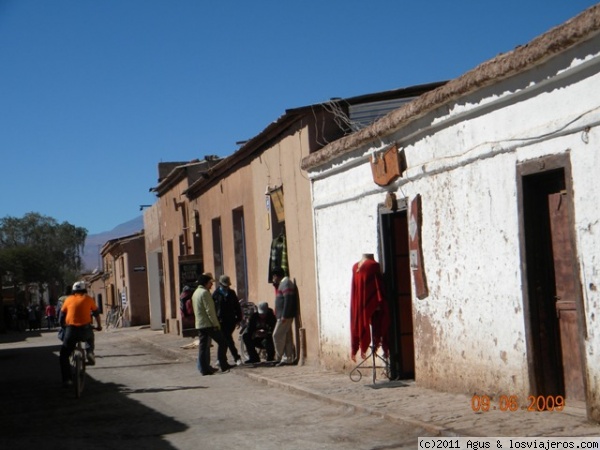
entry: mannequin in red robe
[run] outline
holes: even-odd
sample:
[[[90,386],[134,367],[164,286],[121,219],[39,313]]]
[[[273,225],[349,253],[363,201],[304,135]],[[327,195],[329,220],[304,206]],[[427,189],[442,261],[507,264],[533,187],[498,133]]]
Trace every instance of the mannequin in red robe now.
[[[373,341],[374,352],[380,345],[386,358],[389,350],[388,339],[390,322],[388,305],[385,300],[383,278],[380,266],[374,259],[372,254],[363,254],[362,259],[353,265],[352,272],[351,303],[351,359],[356,362],[356,354],[360,348],[362,359],[366,358],[367,350]]]

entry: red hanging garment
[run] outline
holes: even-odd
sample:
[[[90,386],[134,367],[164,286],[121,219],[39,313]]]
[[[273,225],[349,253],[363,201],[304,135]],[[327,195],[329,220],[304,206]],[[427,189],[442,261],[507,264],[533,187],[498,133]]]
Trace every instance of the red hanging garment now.
[[[362,358],[366,357],[367,350],[373,341],[374,352],[381,346],[387,358],[389,347],[388,339],[390,322],[389,315],[389,308],[385,300],[383,278],[379,263],[371,259],[364,259],[354,265],[352,271],[351,304],[351,356],[353,360],[360,348]]]

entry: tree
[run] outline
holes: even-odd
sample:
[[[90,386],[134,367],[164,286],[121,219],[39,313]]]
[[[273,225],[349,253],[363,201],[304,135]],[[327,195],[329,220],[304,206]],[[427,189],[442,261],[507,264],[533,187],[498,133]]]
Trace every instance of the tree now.
[[[65,285],[72,283],[81,270],[82,264],[81,255],[87,234],[87,230],[73,225],[67,222],[59,223],[53,218],[30,212],[19,218],[7,216],[0,219],[0,279],[4,280],[6,276],[10,275],[13,285],[36,283],[40,286],[47,284],[51,286],[59,286],[62,291]],[[0,315],[4,309],[0,307]],[[0,326],[4,324],[3,319]]]

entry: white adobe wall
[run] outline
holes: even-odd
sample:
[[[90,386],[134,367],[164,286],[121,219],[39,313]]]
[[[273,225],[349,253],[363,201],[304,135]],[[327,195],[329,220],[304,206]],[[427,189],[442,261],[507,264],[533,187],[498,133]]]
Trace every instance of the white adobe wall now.
[[[525,387],[526,379],[525,332],[522,311],[521,287],[514,155],[503,155],[440,174],[413,184],[407,193],[410,199],[419,192],[422,196],[423,217],[422,238],[424,259],[430,295],[424,300],[413,300],[416,352],[416,371],[418,380],[428,385],[450,390],[458,388],[475,392],[488,392],[499,388],[510,394]]]
[[[570,53],[559,68],[548,66],[539,69],[536,74],[546,71],[549,78],[561,79],[558,84],[539,84],[526,90],[512,79],[485,91],[485,98],[465,98],[428,121],[433,126],[407,145],[403,139],[411,130],[401,130],[385,140],[403,142],[408,162],[407,183],[400,182],[396,193],[399,198],[422,194],[423,214],[422,237],[424,260],[430,293],[424,301],[413,298],[417,381],[444,390],[527,396],[529,389],[520,265],[516,165],[521,162],[542,156],[571,152],[576,229],[588,333],[586,344],[589,392],[600,392],[600,336],[596,329],[600,311],[599,278],[600,248],[600,132],[597,126],[600,121],[600,73],[596,40],[595,44]],[[360,148],[332,167],[312,172],[315,219],[322,356],[326,364],[335,367],[353,367],[349,357],[349,312],[351,268],[363,252],[377,253],[377,204],[383,202],[386,192],[373,184],[367,156],[379,148]]]
[[[326,201],[348,200],[334,206],[321,208],[322,205],[316,205],[315,216],[318,288],[320,326],[321,358],[325,365],[341,369],[352,364],[350,357],[350,292],[352,276],[352,267],[361,257],[363,253],[377,253],[377,199],[360,193],[371,188],[370,166],[363,166],[337,176],[332,182],[320,183],[314,187],[321,192],[314,195]],[[357,194],[359,198],[352,198],[352,192]]]

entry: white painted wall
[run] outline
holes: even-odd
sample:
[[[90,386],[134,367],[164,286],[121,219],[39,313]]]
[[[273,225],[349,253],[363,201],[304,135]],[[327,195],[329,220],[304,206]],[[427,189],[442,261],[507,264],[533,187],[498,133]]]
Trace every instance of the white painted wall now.
[[[352,276],[352,265],[361,258],[362,253],[377,253],[377,245],[377,202],[370,195],[333,206],[315,210],[317,260],[319,292],[320,337],[321,345],[321,359],[328,365],[338,366],[350,361],[350,292]],[[356,179],[368,179],[363,176]]]
[[[399,198],[422,195],[422,241],[429,296],[421,301],[413,297],[417,381],[443,390],[527,396],[529,388],[523,305],[516,166],[522,161],[569,152],[572,167],[576,229],[588,333],[586,344],[589,392],[600,392],[600,334],[596,331],[600,308],[600,135],[600,37],[514,79],[509,79],[454,102],[382,140],[391,143],[398,142],[405,150],[409,167],[403,179],[390,186]],[[357,148],[340,161],[311,170],[316,242],[321,345],[324,362],[332,366],[353,367],[349,358],[350,344],[349,315],[351,268],[363,252],[377,253],[378,231],[377,205],[384,201],[386,191],[373,184],[368,156],[384,146],[378,146]]]
[[[161,248],[159,212],[158,202],[153,205],[144,211],[144,235],[145,239],[147,275],[150,318],[150,326],[152,330],[159,330],[163,329],[164,319],[161,310],[162,299],[160,285],[161,277],[160,268]]]

